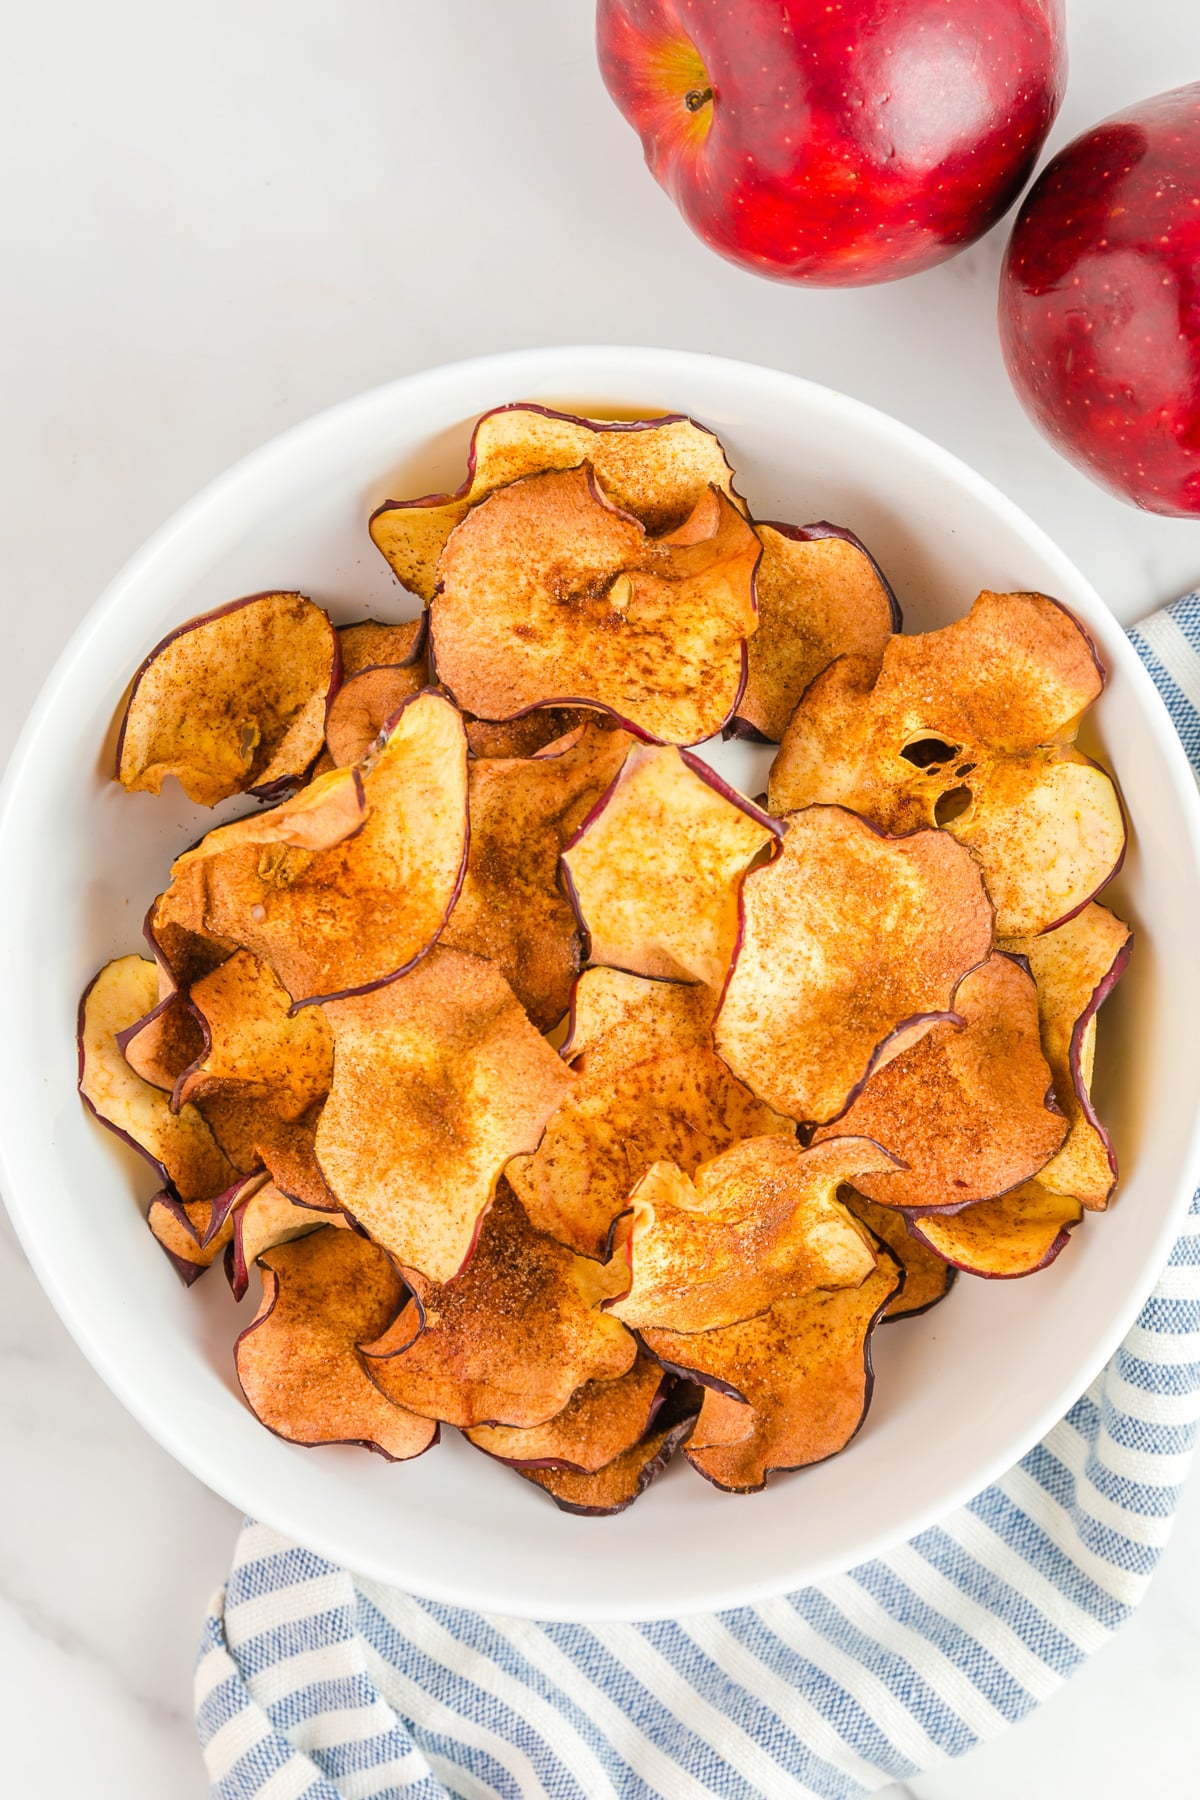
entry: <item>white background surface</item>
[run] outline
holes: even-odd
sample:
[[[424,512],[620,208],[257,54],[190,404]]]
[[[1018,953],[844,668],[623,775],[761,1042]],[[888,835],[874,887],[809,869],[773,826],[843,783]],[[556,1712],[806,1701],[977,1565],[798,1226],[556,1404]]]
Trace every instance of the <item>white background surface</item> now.
[[[895,286],[837,294],[772,287],[717,261],[688,233],[642,167],[637,142],[605,96],[593,65],[590,0],[256,0],[60,2],[54,9],[8,8],[0,67],[4,279],[0,286],[2,564],[10,632],[0,664],[0,751],[6,752],[37,686],[90,601],[151,528],[233,458],[321,406],[405,371],[495,348],[573,341],[671,343],[771,363],[848,390],[923,429],[987,474],[1056,536],[1126,621],[1200,580],[1200,524],[1145,518],[1102,494],[1039,441],[1009,392],[996,343],[992,307],[1004,229],[942,269]],[[196,1800],[205,1790],[190,1718],[190,1666],[205,1599],[222,1578],[238,1521],[143,1437],[91,1374],[40,1294],[5,1226],[0,1237],[0,1704],[5,1792],[65,1800]],[[1200,1485],[1193,1481],[1152,1595],[1121,1637],[1036,1716],[994,1744],[911,1784],[923,1800],[1116,1800],[1134,1790],[1169,1796],[1195,1790],[1192,1712],[1200,1674]],[[1070,0],[1073,77],[1055,143],[1112,109],[1200,73],[1200,17],[1180,0]]]

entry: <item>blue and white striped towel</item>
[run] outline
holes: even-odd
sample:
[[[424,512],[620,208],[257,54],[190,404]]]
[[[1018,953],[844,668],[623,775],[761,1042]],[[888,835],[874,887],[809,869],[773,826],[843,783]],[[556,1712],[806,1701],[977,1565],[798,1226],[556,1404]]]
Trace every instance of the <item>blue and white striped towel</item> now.
[[[257,1523],[245,1523],[229,1579],[207,1621],[196,1674],[196,1723],[218,1800],[635,1800],[813,1800],[849,1800],[962,1753],[1026,1715],[1104,1642],[1140,1601],[1164,1545],[1200,1423],[1200,1194],[1160,1282],[1115,1359],[1059,1425],[1002,1480],[913,1542],[834,1579],[764,1604],[677,1622],[636,1625],[545,1624],[470,1613],[360,1580]],[[1200,591],[1130,633],[1200,773]]]

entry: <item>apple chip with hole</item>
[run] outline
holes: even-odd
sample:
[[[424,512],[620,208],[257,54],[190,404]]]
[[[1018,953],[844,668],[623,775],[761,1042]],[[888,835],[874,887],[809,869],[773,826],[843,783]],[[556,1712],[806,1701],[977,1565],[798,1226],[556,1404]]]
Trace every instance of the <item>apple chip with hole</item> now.
[[[876,1203],[851,1189],[844,1189],[840,1197],[849,1212],[869,1229],[875,1239],[881,1240],[901,1264],[905,1275],[902,1287],[889,1303],[884,1315],[884,1322],[916,1316],[929,1310],[947,1296],[957,1277],[957,1270],[910,1232],[905,1214],[896,1209]]]
[[[714,1331],[688,1335],[655,1329],[642,1333],[645,1345],[667,1368],[700,1382],[706,1389],[700,1414],[686,1449],[689,1462],[717,1486],[735,1492],[758,1491],[774,1471],[790,1470],[820,1462],[844,1449],[865,1419],[873,1384],[870,1335],[904,1280],[901,1266],[886,1248],[879,1247],[875,1268],[858,1287],[819,1291],[779,1301],[764,1315]]]
[[[672,746],[637,745],[630,750],[616,780],[564,850],[561,865],[582,925],[589,959],[644,976],[721,985],[738,934],[738,892],[744,872],[779,833],[776,823],[724,784],[704,763]]]
[[[473,431],[465,482],[456,494],[437,494],[406,502],[387,501],[372,514],[370,529],[373,540],[403,585],[428,602],[435,596],[439,559],[449,535],[475,505],[497,489],[539,472],[572,470],[587,461],[615,505],[634,516],[650,531],[661,535],[681,524],[711,487],[733,496],[732,473],[716,435],[689,419],[675,414],[625,424],[594,421],[534,405],[512,404],[484,413]]]
[[[135,954],[110,961],[87,987],[80,1003],[78,1027],[79,1090],[90,1111],[107,1127],[141,1153],[155,1169],[169,1193],[185,1201],[206,1201],[224,1192],[236,1174],[200,1113],[192,1105],[173,1112],[167,1094],[143,1080],[126,1061],[117,1043],[117,1036],[148,1014],[159,988],[156,964]]]
[[[900,606],[877,564],[854,533],[822,521],[805,527],[760,522],[755,525],[764,550],[755,581],[760,625],[749,642],[747,679],[734,724],[739,733],[779,742],[805,689],[837,656],[856,655],[878,665],[890,636],[901,629]]]
[[[241,1300],[247,1291],[250,1270],[258,1259],[269,1251],[327,1226],[345,1228],[348,1223],[343,1215],[331,1216],[294,1201],[280,1191],[272,1180],[264,1180],[231,1210],[229,1239],[225,1252],[226,1273],[235,1299]]]
[[[363,1348],[368,1368],[379,1389],[399,1406],[465,1429],[494,1423],[528,1429],[556,1418],[584,1382],[615,1380],[634,1367],[637,1343],[623,1325],[600,1307],[612,1289],[608,1271],[534,1229],[511,1190],[502,1189],[482,1223],[475,1252],[458,1278],[442,1284],[410,1270],[408,1276],[415,1298],[388,1329]]]
[[[317,1127],[316,1153],[324,1178],[344,1209],[403,1265],[433,1280],[451,1281],[471,1255],[477,1232],[508,1160],[536,1148],[548,1119],[575,1079],[532,1024],[497,968],[458,950],[438,947],[402,980],[325,1006],[335,1043],[333,1084]]]
[[[852,1131],[886,1145],[900,1160],[900,1166],[861,1175],[855,1183],[868,1197],[887,1205],[909,1208],[953,1207],[1002,1195],[1042,1169],[1060,1147],[1068,1129],[1040,1043],[1037,994],[1033,979],[1017,960],[998,952],[962,980],[954,1004],[962,1023],[942,1022],[873,1074],[835,1127],[839,1136]],[[831,1133],[824,1127],[817,1141]]]
[[[781,855],[747,875],[741,889],[741,934],[713,1028],[717,1050],[738,1077],[773,1108],[805,1123],[839,1119],[870,1074],[939,1020],[951,1016],[960,979],[987,958],[992,946],[992,913],[974,857],[945,833],[927,830],[890,838],[842,807],[810,807],[786,819]],[[854,1124],[848,1131],[875,1136]]]
[[[531,758],[472,759],[468,766],[470,846],[463,886],[440,942],[495,963],[539,1029],[550,1030],[565,1014],[581,958],[576,915],[558,884],[559,855],[619,771],[631,741],[629,734],[585,725]]]
[[[174,1097],[176,1105],[218,1094],[263,1099],[284,1122],[295,1122],[327,1095],[332,1078],[332,1031],[319,1008],[310,1007],[292,1015],[290,996],[269,965],[245,949],[238,951],[191,987],[190,1002],[205,1039],[202,1053],[177,1080]]]
[[[667,1380],[655,1359],[643,1354],[626,1374],[610,1380],[589,1380],[576,1390],[563,1409],[547,1422],[527,1428],[493,1425],[468,1428],[466,1435],[477,1448],[500,1460],[517,1466],[566,1469],[592,1475],[642,1440],[660,1408]]]
[[[406,704],[373,755],[354,769],[331,772],[275,811],[218,828],[176,861],[155,915],[155,930],[165,920],[195,932],[230,940],[270,963],[297,1005],[370,988],[391,980],[417,962],[436,940],[457,897],[467,851],[467,757],[462,722],[455,708],[440,695],[424,691]]]
[[[326,708],[340,675],[336,633],[324,611],[298,593],[252,595],[188,622],[157,645],[138,670],[122,722],[117,752],[117,777],[127,790],[159,793],[165,777],[174,775],[190,800],[210,806],[241,792],[269,793],[301,778],[315,759],[323,742]]]
[[[1069,1127],[1062,1149],[1039,1171],[1040,1185],[1079,1199],[1089,1210],[1104,1210],[1117,1178],[1117,1158],[1108,1132],[1097,1114],[1091,1098],[1097,1013],[1128,965],[1132,935],[1129,926],[1103,907],[1092,902],[1072,920],[1036,938],[1006,940],[1004,947],[1027,958],[1037,989],[1042,1044]]]
[[[654,1163],[631,1192],[629,1213],[617,1224],[613,1263],[629,1267],[628,1290],[607,1305],[631,1328],[659,1327],[678,1333],[707,1332],[764,1313],[778,1300],[819,1288],[858,1286],[876,1266],[873,1243],[836,1198],[838,1185],[870,1171],[894,1168],[894,1159],[869,1139],[837,1138],[804,1150],[791,1138],[769,1136],[742,1141],[700,1167],[692,1179],[672,1163]]]
[[[659,1477],[694,1428],[697,1410],[696,1390],[687,1383],[676,1383],[650,1428],[636,1444],[593,1473],[563,1468],[520,1467],[517,1473],[546,1492],[562,1511],[580,1516],[605,1517],[624,1511]]]
[[[666,537],[651,538],[638,520],[609,501],[588,466],[530,477],[498,490],[471,511],[449,538],[439,564],[438,591],[430,610],[436,672],[465,711],[486,719],[505,719],[539,705],[575,701],[600,706],[652,739],[689,744],[718,732],[734,711],[744,681],[744,643],[757,626],[753,578],[761,546],[752,528],[724,493],[706,490],[682,526]]]
[[[1115,787],[1105,770],[1071,748],[1083,715],[1102,690],[1104,675],[1091,639],[1064,607],[1042,595],[982,592],[967,616],[936,632],[889,638],[880,665],[860,656],[841,657],[812,682],[796,708],[771,774],[768,803],[775,812],[817,804],[842,803],[890,832],[937,824],[971,847],[981,861],[1001,936],[1037,935],[1072,915],[1113,876],[1124,854],[1126,828]]]
[[[1052,1263],[1067,1243],[1072,1229],[1083,1219],[1083,1205],[1073,1197],[1051,1192],[1038,1180],[1032,1180],[999,1197],[954,1209],[925,1213],[907,1212],[909,1232],[953,1268],[990,1279],[1014,1279],[1035,1273]]]
[[[257,1316],[236,1341],[237,1375],[250,1408],[271,1431],[290,1442],[307,1446],[352,1442],[377,1451],[390,1461],[406,1460],[422,1453],[438,1440],[437,1423],[410,1413],[389,1401],[368,1377],[358,1346],[385,1331],[405,1302],[405,1286],[383,1250],[354,1233],[326,1227],[271,1250],[262,1257],[263,1295]]]

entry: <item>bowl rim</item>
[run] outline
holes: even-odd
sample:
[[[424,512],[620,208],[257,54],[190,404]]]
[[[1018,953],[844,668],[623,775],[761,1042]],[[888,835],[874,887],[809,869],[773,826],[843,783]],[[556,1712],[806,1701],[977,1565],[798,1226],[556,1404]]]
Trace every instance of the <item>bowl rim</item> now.
[[[170,582],[172,566],[202,524],[214,557],[233,542],[248,517],[259,518],[275,494],[287,498],[290,470],[318,445],[329,456],[340,440],[352,445],[376,414],[392,414],[399,400],[459,382],[487,386],[510,373],[514,399],[524,390],[555,391],[556,377],[578,386],[581,364],[603,378],[683,384],[700,370],[793,393],[803,401],[829,407],[918,457],[980,502],[1087,597],[1100,619],[1113,617],[1093,585],[1047,533],[988,479],[930,438],[884,411],[815,381],[764,365],[701,352],[622,345],[569,345],[506,351],[447,363],[396,378],[311,415],[239,458],[175,511],[114,575],[70,636],[29,710],[0,785],[0,857],[6,844],[16,792],[23,789],[31,758],[64,687],[110,621],[144,587]],[[948,1515],[1005,1473],[1038,1442],[1096,1377],[1132,1327],[1168,1258],[1200,1178],[1200,1116],[1197,1112],[1182,1165],[1178,1190],[1146,1252],[1143,1277],[1110,1316],[1072,1380],[1070,1393],[1045,1406],[993,1456],[928,1504],[862,1540],[849,1563],[844,1553],[808,1557],[803,1582],[819,1581],[894,1548]],[[186,1418],[151,1403],[79,1312],[37,1225],[37,1209],[21,1201],[25,1185],[15,1173],[14,1133],[0,1129],[0,1183],[16,1234],[48,1298],[87,1359],[125,1408],[177,1462],[244,1513],[266,1518],[239,1467],[213,1466],[188,1433]],[[1135,688],[1140,716],[1165,759],[1193,863],[1200,871],[1200,789],[1160,693],[1118,621],[1103,654]],[[644,1621],[751,1604],[797,1587],[795,1575],[710,1585],[693,1603],[590,1604],[584,1612],[570,1601],[505,1608],[514,1615],[549,1620]],[[266,1522],[340,1563],[345,1547],[283,1495]],[[442,1570],[432,1577],[405,1577],[410,1590],[436,1601],[470,1608],[481,1604],[473,1589]],[[385,1583],[395,1582],[395,1571],[366,1555],[355,1562],[356,1572]],[[0,1090],[0,1120],[12,1103]]]

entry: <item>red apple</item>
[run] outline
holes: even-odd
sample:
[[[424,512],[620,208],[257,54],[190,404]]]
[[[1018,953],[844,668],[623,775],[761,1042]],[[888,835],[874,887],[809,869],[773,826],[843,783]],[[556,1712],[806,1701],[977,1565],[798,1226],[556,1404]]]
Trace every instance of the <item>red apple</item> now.
[[[1079,136],[1049,163],[1023,205],[1008,248],[1001,279],[1000,324],[1004,355],[1015,389],[1029,413],[1060,451],[1098,481],[1143,509],[1179,516],[1200,513],[1200,82],[1137,104]]]
[[[642,137],[647,163],[694,230],[715,250],[753,272],[783,280],[842,286],[878,282],[929,268],[979,236],[1000,218],[1023,186],[1059,107],[1067,70],[1061,0],[598,0],[597,35],[601,72],[615,102]]]

